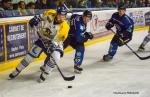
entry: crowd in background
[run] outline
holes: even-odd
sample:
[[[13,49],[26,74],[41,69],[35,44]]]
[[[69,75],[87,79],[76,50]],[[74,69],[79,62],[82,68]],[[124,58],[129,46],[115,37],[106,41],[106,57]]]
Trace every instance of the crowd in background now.
[[[120,0],[77,0],[79,1],[75,0],[65,0],[69,2],[67,2],[69,7],[78,8],[96,8],[107,7],[111,7],[115,8],[119,5],[118,4],[122,3],[126,4],[127,9],[128,8],[143,7],[149,7],[150,5],[150,0],[124,0],[126,1]]]
[[[150,0],[119,0],[37,0],[34,2],[29,2],[26,4],[24,0],[14,3],[12,3],[12,0],[2,0],[0,3],[0,17],[5,16],[18,16],[33,15],[37,13],[39,13],[39,8],[40,10],[45,9],[56,9],[56,7],[60,4],[66,3],[64,4],[66,4],[68,8],[107,8],[115,8],[119,5],[117,4],[123,3],[125,4],[127,8],[144,7],[150,7]]]

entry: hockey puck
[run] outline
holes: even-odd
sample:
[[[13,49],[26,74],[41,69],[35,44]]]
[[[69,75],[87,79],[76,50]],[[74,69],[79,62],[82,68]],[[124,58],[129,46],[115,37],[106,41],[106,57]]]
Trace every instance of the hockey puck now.
[[[68,86],[68,88],[72,88],[72,86]]]

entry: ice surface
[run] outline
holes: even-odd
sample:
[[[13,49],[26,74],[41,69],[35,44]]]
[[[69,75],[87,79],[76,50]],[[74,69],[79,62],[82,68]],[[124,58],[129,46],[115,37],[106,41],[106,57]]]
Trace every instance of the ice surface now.
[[[35,62],[23,71],[16,79],[12,80],[7,80],[9,74],[12,70],[0,73],[0,97],[150,97],[150,59],[148,60],[139,60],[126,46],[119,48],[118,52],[114,58],[111,62],[104,62],[101,60],[103,55],[106,54],[109,47],[109,44],[110,40],[102,42],[100,42],[90,46],[86,47],[85,56],[84,61],[82,66],[84,69],[83,73],[81,75],[77,74],[75,80],[70,82],[64,81],[56,69],[51,73],[47,80],[43,83],[37,83],[37,79],[39,78],[40,73],[39,68],[43,63],[43,61]],[[59,65],[64,75],[69,76],[74,74],[73,71],[73,65],[74,51],[67,53],[61,61]],[[143,40],[144,37],[148,34],[147,31],[141,31],[137,33],[134,33],[134,36],[132,41],[129,45],[136,51],[138,47]],[[142,56],[145,56],[150,55],[150,47],[149,43],[146,47],[147,52],[143,54],[144,53],[138,53]],[[73,87],[69,89],[67,87],[70,85]]]

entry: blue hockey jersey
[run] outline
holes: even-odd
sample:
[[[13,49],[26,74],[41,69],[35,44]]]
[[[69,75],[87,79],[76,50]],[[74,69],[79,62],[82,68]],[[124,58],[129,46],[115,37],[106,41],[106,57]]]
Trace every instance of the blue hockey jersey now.
[[[71,16],[70,21],[70,29],[69,34],[70,34],[75,37],[78,42],[83,42],[84,38],[84,33],[86,30],[86,26],[87,28],[86,24],[84,24],[82,16],[77,14],[75,14]]]
[[[114,13],[108,23],[111,23],[113,28],[113,26],[115,26],[117,31],[115,32],[119,33],[123,33],[125,31],[131,33],[133,32],[134,27],[134,23],[132,19],[128,16],[126,14],[122,16],[119,16],[119,13],[117,12],[115,13]]]

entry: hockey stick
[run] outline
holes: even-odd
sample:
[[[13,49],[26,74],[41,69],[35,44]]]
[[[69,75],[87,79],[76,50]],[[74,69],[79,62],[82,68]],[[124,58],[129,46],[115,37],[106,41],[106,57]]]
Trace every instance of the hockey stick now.
[[[64,76],[64,75],[57,64],[53,57],[51,56],[52,59],[57,68],[57,69],[62,77],[65,81],[71,81],[75,79],[75,76],[74,75],[69,77]]]
[[[124,43],[123,39],[119,38],[121,42],[129,48],[132,52],[133,53],[141,60],[145,60],[150,58],[150,56],[142,57],[137,54],[127,43]],[[115,34],[116,34],[111,28],[110,30]]]
[[[64,76],[64,75],[57,64],[55,64],[59,72],[65,81],[71,81],[75,79],[75,76],[74,75],[69,77]],[[55,63],[56,63],[56,62],[55,61]]]

